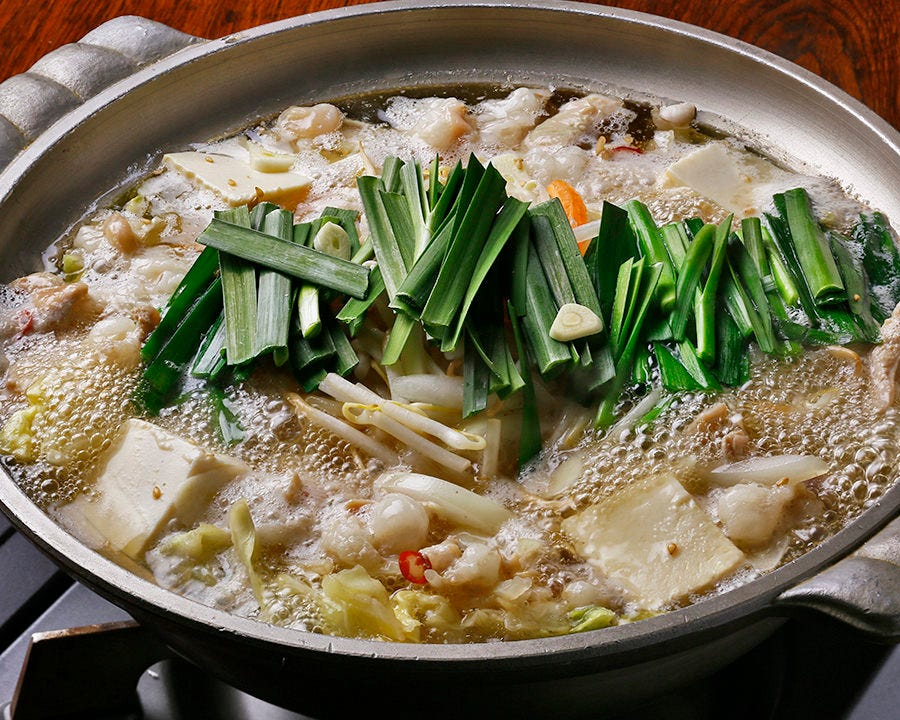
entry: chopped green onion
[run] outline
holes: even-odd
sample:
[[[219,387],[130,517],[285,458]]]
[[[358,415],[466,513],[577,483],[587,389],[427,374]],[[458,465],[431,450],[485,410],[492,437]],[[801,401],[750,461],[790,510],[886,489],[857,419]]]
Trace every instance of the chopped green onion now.
[[[749,310],[751,323],[759,346],[764,352],[773,352],[775,348],[775,339],[771,321],[771,312],[763,284],[755,265],[749,253],[742,244],[736,243],[732,249],[732,260],[731,265],[735,281],[744,292],[742,297]]]
[[[219,269],[221,278],[226,332],[225,339],[226,359],[229,365],[243,364],[253,359],[255,354],[257,293],[256,276],[256,268],[250,260],[231,254],[226,248],[219,248]],[[249,231],[251,220],[248,209],[244,207],[217,213],[212,222],[228,223]]]
[[[457,317],[456,327],[448,342],[442,345],[442,349],[453,350],[461,333],[470,308],[481,286],[507,242],[524,216],[527,208],[527,204],[514,198],[508,198],[505,202],[491,227],[489,235],[478,259],[470,280]]]
[[[433,289],[421,314],[422,323],[432,336],[443,338],[452,324],[462,302],[476,265],[487,240],[495,215],[505,200],[506,179],[490,164],[485,170],[470,203],[466,208],[461,221],[458,212],[453,235]]]
[[[266,268],[260,268],[259,273],[257,296],[256,323],[256,340],[254,351],[255,356],[271,351],[276,365],[283,365],[288,356],[288,341],[293,290],[291,278],[283,273]],[[268,235],[289,241],[293,240],[293,215],[288,211],[277,209],[266,214],[260,229]]]
[[[389,334],[382,358],[382,364],[386,366],[391,366],[398,362],[405,347],[412,331],[416,325],[416,319],[409,316],[403,313],[397,313],[395,319],[394,324]]]
[[[224,315],[222,312],[204,337],[191,370],[191,376],[206,379],[213,378],[225,368],[225,336]]]
[[[874,319],[871,311],[872,303],[870,297],[867,278],[861,262],[854,258],[846,244],[850,240],[836,232],[829,232],[828,236],[832,251],[839,268],[847,294],[847,298],[850,309],[857,317],[860,326],[866,337],[868,342],[876,342],[881,334],[879,325]]]
[[[572,357],[570,346],[553,339],[548,332],[558,311],[536,252],[533,247],[530,247],[527,274],[525,314],[522,319],[523,326],[534,360],[540,373],[545,376],[571,361]]]
[[[660,381],[663,387],[670,392],[692,391],[701,389],[700,385],[691,375],[685,367],[668,348],[661,344],[654,343],[654,353],[658,364],[660,375]]]
[[[388,156],[383,163],[380,185],[388,192],[400,193],[401,185],[400,171],[405,163],[399,157],[393,156]]]
[[[401,283],[390,303],[390,307],[396,310],[400,310],[412,315],[420,315],[434,286],[452,237],[452,224],[447,223],[431,240]]]
[[[629,257],[636,260],[639,256],[636,239],[630,225],[627,212],[611,203],[604,201],[601,212],[600,226],[597,235],[590,243],[584,257],[584,261],[593,284],[596,290],[601,309],[601,317],[608,318],[611,313],[615,295],[619,268]]]
[[[762,234],[766,252],[775,285],[785,306],[795,306],[799,301],[799,294],[793,276],[785,264],[777,248],[769,230],[763,225]]]
[[[675,222],[661,226],[659,230],[664,243],[672,262],[676,277],[682,272],[682,267],[689,248],[690,242],[685,226],[679,222]]]
[[[602,311],[597,294],[577,243],[574,233],[559,199],[555,198],[531,208],[529,212],[532,218],[544,217],[548,220],[556,246],[555,253],[561,260],[574,296],[575,302],[588,308],[600,318]],[[538,247],[542,262],[544,262],[544,256]]]
[[[486,409],[490,390],[491,372],[478,352],[470,351],[467,347],[463,355],[463,405],[462,414],[464,418]],[[471,341],[471,336],[467,335],[467,343]]]
[[[817,302],[828,303],[845,298],[844,287],[826,237],[813,215],[808,195],[803,187],[785,191],[783,198],[786,216],[797,257],[805,279],[812,295]]]
[[[717,226],[709,272],[699,300],[695,306],[695,321],[698,356],[705,362],[710,364],[716,359],[716,318],[718,314],[716,308],[718,290],[722,273],[727,257],[727,243],[733,216],[729,216]]]
[[[530,214],[531,234],[532,243],[539,259],[557,307],[567,304],[575,303],[575,297],[562,256],[559,252],[550,220],[544,215],[538,215]]]
[[[172,390],[189,362],[193,359],[197,352],[205,332],[216,320],[222,310],[222,279],[216,279],[193,307],[153,360],[144,370],[143,381],[149,391],[145,395],[148,407],[153,409],[155,396],[160,401]]]
[[[688,338],[678,344],[679,353],[681,362],[687,371],[703,390],[721,391],[721,386],[712,373],[707,369],[698,356],[695,348]]]
[[[638,293],[640,300],[632,322],[626,342],[616,362],[616,371],[598,408],[594,423],[596,428],[608,428],[615,422],[614,410],[627,379],[631,374],[631,369],[643,325],[656,293],[659,280],[663,269],[661,263],[654,263],[642,276]],[[643,257],[640,264],[644,262]]]
[[[638,242],[642,255],[648,258],[648,263],[661,265],[661,274],[658,289],[660,305],[664,312],[670,311],[675,302],[676,297],[674,273],[671,260],[664,244],[659,230],[651,215],[647,206],[638,200],[629,200],[625,205],[625,209],[628,213],[630,223]]]
[[[520,320],[519,311],[508,301],[507,306],[518,358],[518,368],[524,383],[522,390],[522,421],[519,445],[519,469],[526,465],[541,451],[542,441],[539,415],[533,381],[522,331],[520,327]]]
[[[852,238],[857,245],[870,286],[873,290],[872,297],[873,305],[872,310],[878,320],[882,322],[889,317],[900,300],[900,255],[890,227],[881,213],[876,212],[871,214],[861,214],[859,220],[852,233]]]
[[[336,351],[336,360],[334,368],[334,372],[343,377],[347,376],[356,368],[359,363],[359,358],[349,339],[345,333],[343,328],[339,323],[328,322],[328,331]]]
[[[359,298],[365,297],[368,287],[368,269],[291,242],[286,242],[258,232],[214,218],[197,240],[202,243],[247,261],[277,270],[297,278]]]
[[[688,318],[698,296],[696,291],[701,281],[703,272],[712,253],[715,244],[716,230],[715,225],[705,225],[696,235],[690,243],[679,269],[676,287],[676,301],[669,322],[674,338],[679,341],[684,339]]]
[[[746,351],[746,342],[745,337],[729,314],[720,311],[715,318],[716,341],[718,349],[714,373],[723,384],[734,387],[744,384],[749,378],[749,358]]]

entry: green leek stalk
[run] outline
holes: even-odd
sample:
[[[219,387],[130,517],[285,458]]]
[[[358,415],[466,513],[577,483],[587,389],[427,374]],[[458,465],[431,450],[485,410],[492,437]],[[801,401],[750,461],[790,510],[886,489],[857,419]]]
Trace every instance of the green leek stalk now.
[[[795,188],[784,193],[783,198],[786,216],[797,257],[805,279],[812,295],[817,302],[824,303],[839,301],[845,297],[843,283],[826,237],[813,215],[808,195],[804,188]]]
[[[660,232],[646,205],[635,199],[628,201],[625,205],[625,209],[628,213],[630,223],[638,242],[642,255],[647,258],[649,264],[661,264],[661,273],[657,290],[661,309],[665,312],[669,312],[674,305],[676,298],[675,277],[671,259],[667,251]]]

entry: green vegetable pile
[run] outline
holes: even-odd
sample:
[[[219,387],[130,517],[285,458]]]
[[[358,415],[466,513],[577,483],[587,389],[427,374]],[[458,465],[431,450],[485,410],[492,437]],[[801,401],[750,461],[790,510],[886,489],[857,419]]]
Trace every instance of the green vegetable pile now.
[[[524,464],[541,449],[541,433],[533,377],[556,381],[584,405],[596,405],[595,428],[613,425],[626,388],[659,385],[667,391],[714,391],[749,380],[749,342],[764,352],[789,357],[806,346],[879,341],[879,327],[900,300],[900,258],[891,231],[880,213],[863,214],[849,235],[823,229],[815,217],[806,191],[800,188],[774,196],[774,211],[735,224],[731,216],[715,226],[697,218],[658,226],[645,205],[635,199],[620,207],[604,202],[597,234],[582,253],[559,200],[531,206],[506,194],[506,181],[492,165],[484,166],[472,155],[465,166],[458,162],[441,183],[438,157],[431,164],[428,184],[418,163],[389,157],[381,177],[359,177],[358,186],[370,233],[368,242],[358,242],[355,211],[328,207],[314,222],[293,224],[291,213],[266,203],[218,213],[198,239],[207,246],[185,276],[142,351],[146,367],[137,400],[151,415],[173,401],[189,375],[206,383],[225,412],[221,388],[245,378],[261,357],[289,367],[304,390],[313,391],[328,371],[347,376],[359,362],[350,340],[360,331],[375,302],[383,297],[395,314],[381,361],[386,367],[398,363],[407,345],[422,336],[445,353],[463,353],[464,418],[485,409],[492,393],[501,399],[522,392],[523,422],[519,459]],[[567,341],[554,340],[549,330],[562,306],[575,303],[603,320],[593,334]],[[314,240],[329,224],[340,227],[350,243],[345,259],[314,249]]]

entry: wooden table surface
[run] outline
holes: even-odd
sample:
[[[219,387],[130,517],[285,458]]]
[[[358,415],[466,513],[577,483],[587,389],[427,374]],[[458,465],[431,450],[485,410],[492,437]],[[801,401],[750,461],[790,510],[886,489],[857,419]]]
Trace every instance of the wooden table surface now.
[[[607,0],[604,4],[651,13],[701,26],[755,44],[817,73],[869,106],[893,125],[900,129],[900,0],[619,0]],[[0,80],[28,69],[40,56],[61,45],[76,40],[101,23],[118,15],[139,14],[200,37],[216,38],[261,24],[309,12],[367,2],[363,0],[193,0],[178,2],[162,0],[5,0],[0,3]]]

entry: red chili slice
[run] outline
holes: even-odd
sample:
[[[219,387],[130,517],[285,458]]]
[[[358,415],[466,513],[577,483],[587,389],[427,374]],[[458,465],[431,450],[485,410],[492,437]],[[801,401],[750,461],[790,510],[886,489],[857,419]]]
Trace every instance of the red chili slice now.
[[[630,152],[636,154],[643,154],[643,150],[635,147],[624,145],[612,147],[612,151],[623,152]]]
[[[418,551],[405,551],[399,554],[399,565],[402,575],[410,582],[417,584],[426,584],[425,571],[432,567],[428,558]]]

